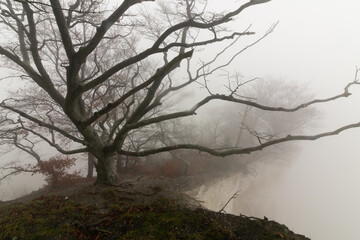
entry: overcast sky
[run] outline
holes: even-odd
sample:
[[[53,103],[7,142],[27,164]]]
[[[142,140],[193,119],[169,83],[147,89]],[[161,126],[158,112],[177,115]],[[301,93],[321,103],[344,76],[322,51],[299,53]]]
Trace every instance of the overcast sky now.
[[[285,79],[303,82],[310,82],[310,87],[318,97],[324,97],[341,92],[346,84],[354,79],[355,67],[360,65],[360,24],[359,19],[360,1],[352,0],[343,1],[327,0],[274,0],[268,3],[251,8],[238,18],[240,22],[246,24],[251,21],[253,30],[260,34],[264,31],[273,23],[279,21],[276,31],[259,44],[242,55],[237,61],[240,71],[244,74],[255,76],[278,76]],[[264,199],[263,215],[270,215],[300,233],[305,234],[315,240],[351,240],[360,239],[359,225],[360,207],[360,152],[358,144],[360,135],[360,128],[337,136],[313,142],[301,143],[302,151],[296,162],[288,171],[282,180],[277,182],[270,189],[258,194]],[[349,99],[326,105],[319,105],[319,110],[324,113],[323,125],[316,131],[329,130],[351,122],[360,122],[360,110],[358,106],[360,99],[360,87],[353,89],[354,96]],[[277,212],[272,211],[268,206],[272,206]],[[221,1],[223,8],[226,1]]]

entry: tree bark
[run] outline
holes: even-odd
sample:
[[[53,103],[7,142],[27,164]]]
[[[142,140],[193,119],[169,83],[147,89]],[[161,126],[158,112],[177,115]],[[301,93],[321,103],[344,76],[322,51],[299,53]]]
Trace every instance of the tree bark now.
[[[102,159],[98,159],[97,168],[96,166],[97,175],[96,184],[107,185],[116,185],[118,182],[118,178],[116,170],[116,159],[115,155],[109,155],[111,156],[106,156]]]
[[[88,153],[88,169],[87,178],[93,178],[94,167],[94,163],[95,159],[93,155],[90,153]]]
[[[116,158],[117,166],[117,172],[125,172],[126,162],[126,158],[122,155],[118,155],[117,160]]]

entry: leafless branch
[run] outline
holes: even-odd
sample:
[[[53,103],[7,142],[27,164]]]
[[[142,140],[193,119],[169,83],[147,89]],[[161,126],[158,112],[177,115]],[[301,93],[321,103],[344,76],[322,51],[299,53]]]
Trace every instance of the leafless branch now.
[[[50,124],[48,124],[37,119],[38,118],[33,117],[22,111],[13,107],[6,105],[3,101],[0,105],[1,108],[7,109],[13,112],[18,114],[23,117],[39,125],[40,126],[45,127],[49,129],[52,129],[58,132],[64,136],[76,142],[83,144],[85,144],[85,142],[84,141],[73,136],[69,134],[65,131],[57,127]]]
[[[356,128],[360,128],[360,122],[356,123],[350,124],[337,129],[333,131],[326,132],[315,135],[289,135],[285,137],[272,140],[258,145],[253,147],[233,149],[229,150],[221,151],[216,151],[216,150],[199,145],[187,144],[181,144],[160,148],[149,150],[137,152],[131,152],[122,150],[118,150],[118,153],[130,156],[147,156],[153,154],[170,151],[181,149],[198,150],[196,151],[204,152],[208,153],[214,156],[218,156],[223,157],[238,154],[249,154],[253,152],[260,151],[267,147],[275,145],[280,143],[292,141],[306,140],[311,141],[330,136],[337,135],[342,132],[349,129]]]
[[[238,196],[238,193],[242,190],[240,189],[236,191],[225,204],[219,211],[219,213],[226,213],[225,209],[230,202]]]

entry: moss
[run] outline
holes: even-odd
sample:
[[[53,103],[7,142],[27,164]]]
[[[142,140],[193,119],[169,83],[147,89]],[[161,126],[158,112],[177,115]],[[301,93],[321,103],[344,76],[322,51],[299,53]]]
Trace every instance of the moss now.
[[[105,200],[110,201],[114,201],[118,199],[118,195],[115,189],[113,188],[107,188],[107,189],[101,192],[101,195]]]
[[[67,201],[62,197],[48,196],[50,197],[42,197],[24,205],[13,205],[0,208],[0,239],[14,238],[23,239],[48,239],[65,234],[73,234],[75,230],[69,221],[84,221],[89,213],[93,211],[96,208],[84,206],[73,201]]]
[[[150,188],[156,193],[163,191],[163,186],[159,185],[156,185]]]
[[[230,230],[223,227],[220,222],[207,220],[201,211],[192,211],[185,209],[181,209],[177,207],[174,201],[165,199],[160,199],[157,201],[147,205],[134,205],[126,209],[114,209],[110,214],[119,216],[114,223],[119,229],[122,234],[122,239],[141,239],[145,234],[148,239],[229,239],[233,238]]]
[[[261,220],[253,220],[243,217],[212,212],[203,209],[193,210],[180,208],[173,199],[160,198],[151,203],[139,202],[135,203],[120,195],[116,190],[110,188],[99,192],[102,202],[91,201],[86,205],[74,200],[67,200],[62,196],[49,196],[39,198],[27,204],[20,204],[0,207],[0,239],[55,239],[154,239],[158,240],[185,239],[201,240],[206,239],[219,239],[267,240],[284,239],[304,240],[307,238],[292,238],[293,234],[285,227],[274,222]]]

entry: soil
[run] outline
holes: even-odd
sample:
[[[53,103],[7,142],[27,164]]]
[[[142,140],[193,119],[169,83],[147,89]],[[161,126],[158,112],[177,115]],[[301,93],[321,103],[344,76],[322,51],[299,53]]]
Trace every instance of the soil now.
[[[272,240],[276,239],[297,240],[310,239],[293,233],[284,225],[264,219],[213,212],[203,208],[200,202],[183,193],[193,187],[204,182],[207,177],[155,178],[144,176],[127,176],[116,186],[96,186],[91,182],[83,182],[56,189],[45,188],[16,200],[0,203],[0,239],[167,239],[230,239],[253,240]]]

